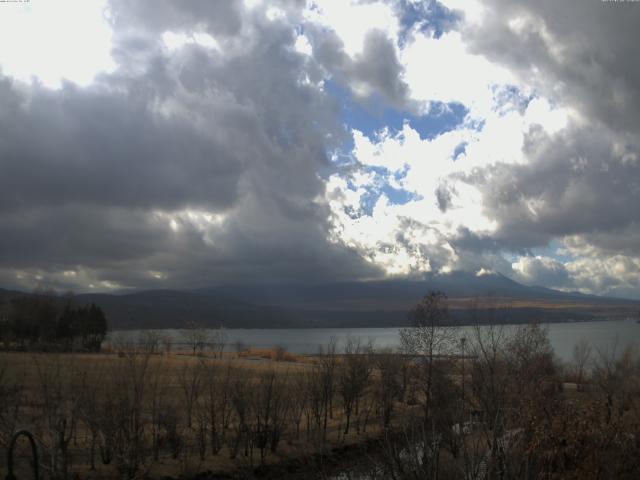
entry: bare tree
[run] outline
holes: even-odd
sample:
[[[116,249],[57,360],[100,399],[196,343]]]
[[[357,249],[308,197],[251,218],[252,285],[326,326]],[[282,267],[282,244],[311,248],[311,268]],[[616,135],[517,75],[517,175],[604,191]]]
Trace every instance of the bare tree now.
[[[307,407],[308,398],[306,384],[306,378],[304,374],[299,373],[291,376],[288,386],[288,393],[290,397],[290,414],[295,430],[295,439],[298,440],[300,435],[300,424]]]
[[[146,330],[141,333],[138,339],[138,347],[142,352],[154,355],[159,353],[160,347],[162,340],[162,336],[158,331],[154,330]]]
[[[338,392],[341,397],[346,422],[344,432],[345,435],[349,434],[353,414],[360,415],[360,404],[371,375],[371,364],[367,355],[370,349],[364,346],[360,340],[352,337],[347,337],[344,350],[343,362],[339,366],[337,378],[337,386]]]
[[[185,324],[185,327],[182,333],[185,344],[192,350],[193,355],[202,354],[203,351],[209,340],[209,335],[207,329],[194,322],[190,321]]]
[[[329,418],[333,418],[333,401],[335,389],[335,374],[337,363],[337,339],[333,336],[325,348],[320,347],[318,352],[319,366],[317,378],[318,384],[313,390],[315,400],[320,401],[319,410],[316,408],[315,413],[322,412],[321,428],[322,434],[322,441],[323,449],[325,444]],[[313,405],[318,407],[317,403]]]
[[[383,429],[389,430],[394,409],[395,404],[401,395],[402,389],[401,377],[403,358],[396,353],[389,351],[383,351],[375,354],[374,359],[378,375],[375,383],[374,392],[378,407],[382,414],[383,420]]]
[[[532,395],[540,392],[543,382],[556,372],[553,360],[553,350],[548,339],[548,330],[535,322],[527,325],[518,327],[512,334],[505,346],[509,367],[512,373],[512,379],[515,383],[516,389],[515,393],[519,399],[526,393]]]
[[[231,392],[231,380],[236,373],[229,364],[224,367],[210,361],[206,366],[206,373],[204,401],[207,414],[208,428],[211,450],[214,455],[219,452],[225,439],[225,434],[229,428],[232,411]]]
[[[44,364],[34,357],[38,375],[38,397],[40,401],[39,409],[41,418],[38,424],[44,426],[40,436],[43,445],[49,456],[49,470],[52,477],[59,477],[66,480],[70,477],[72,464],[70,450],[71,442],[76,435],[86,383],[86,372],[78,367],[74,362],[63,365],[60,356],[56,357]]]
[[[509,396],[511,381],[511,373],[508,367],[505,350],[506,345],[510,337],[509,327],[505,326],[505,316],[510,306],[502,304],[495,298],[488,297],[481,299],[475,299],[471,309],[473,325],[465,343],[470,357],[471,391],[464,401],[470,403],[469,417],[460,418],[459,431],[461,435],[462,461],[461,467],[465,475],[475,478],[482,468],[487,468],[487,453],[496,447],[505,430],[505,419],[509,404]],[[481,444],[472,440],[477,437],[472,435],[477,428],[482,440]],[[475,410],[476,416],[472,415]]]
[[[24,391],[24,382],[18,382],[13,379],[14,373],[3,355],[0,359],[0,445],[7,446],[16,429],[21,413],[21,407]]]
[[[401,345],[404,352],[418,357],[424,367],[423,400],[425,428],[427,431],[432,397],[433,371],[439,357],[450,354],[455,345],[457,333],[455,328],[451,326],[448,313],[447,296],[441,291],[431,291],[425,295],[421,301],[410,311],[409,317],[414,327],[400,330]]]
[[[162,347],[163,351],[167,356],[171,353],[173,345],[173,338],[169,335],[163,335],[161,339]]]
[[[169,395],[167,378],[165,365],[161,357],[157,361],[150,365],[149,372],[147,376],[148,390],[148,398],[147,405],[149,421],[149,427],[154,461],[158,461],[160,456],[160,450],[162,439],[162,429],[161,417],[162,413],[167,407]]]
[[[245,446],[245,456],[249,456],[249,446],[250,448],[248,419],[249,413],[249,405],[251,393],[251,386],[249,381],[241,376],[236,376],[233,380],[230,386],[230,397],[235,416],[233,424],[234,428],[234,437],[230,446],[230,458],[235,459],[243,442]]]
[[[215,357],[222,358],[224,350],[228,340],[228,336],[226,331],[223,325],[219,325],[218,328],[212,331],[211,340],[211,348]]]
[[[106,376],[106,369],[95,366],[89,370],[86,384],[80,404],[79,418],[83,423],[90,436],[89,443],[89,462],[91,470],[96,470],[96,465],[95,456],[99,444],[101,427],[101,418],[103,414],[102,401],[106,395],[109,387],[104,380]]]
[[[327,411],[329,404],[327,397],[327,393],[325,372],[319,368],[315,368],[305,372],[305,379],[307,400],[305,413],[306,419],[307,440],[311,440],[312,436],[319,435],[323,442],[325,429],[322,427],[327,424],[323,420],[328,417]]]
[[[201,360],[195,362],[189,361],[182,364],[179,370],[178,379],[179,385],[183,396],[187,427],[192,428],[193,411],[201,394],[204,380],[204,373],[205,369],[204,364]]]
[[[252,442],[260,451],[260,464],[264,464],[265,456],[268,451],[275,453],[281,437],[285,429],[289,405],[289,401],[286,391],[286,375],[278,374],[274,371],[269,371],[261,374],[253,385],[253,394],[250,401]]]
[[[592,356],[592,348],[590,344],[586,339],[582,338],[579,342],[574,345],[572,356],[572,365],[575,381],[579,384],[583,383],[584,380],[587,373],[587,368]]]
[[[596,394],[605,406],[606,414],[606,423],[611,423],[620,418],[631,403],[629,393],[637,384],[637,375],[634,375],[634,367],[637,368],[638,361],[634,357],[634,353],[630,346],[620,352],[618,348],[618,338],[610,348],[602,349],[597,349],[597,354],[594,363],[594,369],[593,374],[596,387]]]
[[[116,468],[124,478],[132,479],[143,473],[148,466],[147,462],[147,419],[145,413],[145,406],[149,392],[147,390],[147,376],[149,371],[150,355],[140,355],[135,352],[128,352],[120,360],[112,371],[111,389],[107,412],[111,411],[109,421],[104,423],[106,437],[112,442],[111,446]]]

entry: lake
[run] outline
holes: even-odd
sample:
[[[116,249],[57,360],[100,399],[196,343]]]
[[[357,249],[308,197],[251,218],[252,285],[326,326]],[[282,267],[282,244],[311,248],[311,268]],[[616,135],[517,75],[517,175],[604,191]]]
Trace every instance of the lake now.
[[[246,346],[271,348],[279,345],[292,353],[309,354],[317,353],[320,346],[326,346],[334,336],[338,341],[338,347],[349,336],[372,342],[376,348],[397,348],[400,344],[398,328],[320,328],[318,329],[225,329],[229,349],[233,349],[236,342],[240,341]],[[586,339],[592,346],[602,351],[610,351],[615,348],[619,353],[629,345],[640,345],[640,325],[634,319],[620,320],[542,324],[548,329],[549,338],[557,357],[568,362],[571,358],[574,345],[582,339]],[[132,341],[137,340],[144,331],[136,330],[110,332],[108,340],[120,338]],[[168,329],[160,331],[162,335],[170,335],[176,346],[184,342],[183,329]],[[460,327],[460,334],[470,338],[471,327]]]

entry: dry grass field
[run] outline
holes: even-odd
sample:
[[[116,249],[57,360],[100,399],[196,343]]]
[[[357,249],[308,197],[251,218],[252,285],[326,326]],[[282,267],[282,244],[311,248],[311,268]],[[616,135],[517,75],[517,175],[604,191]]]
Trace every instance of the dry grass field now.
[[[540,478],[637,479],[640,471],[637,455],[640,444],[640,357],[632,349],[609,355],[595,354],[586,343],[576,350],[571,365],[556,365],[545,330],[534,324],[513,329],[498,325],[474,329],[467,339],[465,358],[437,355],[434,347],[451,329],[426,328],[409,332],[405,343],[421,353],[406,355],[374,350],[351,339],[340,355],[330,348],[315,356],[298,356],[279,350],[243,350],[237,353],[179,351],[160,353],[142,348],[118,347],[107,353],[0,353],[0,446],[5,450],[15,432],[24,428],[35,434],[40,454],[41,479],[300,478],[301,471],[308,480],[330,478],[394,479],[425,478],[483,478],[536,479]],[[16,453],[18,478],[29,478],[27,443],[21,440]],[[0,455],[0,471],[7,470],[5,455]]]
[[[351,380],[360,384],[338,386],[338,371],[346,368],[344,359],[335,354],[323,358],[296,356],[284,351],[263,349],[223,355],[221,359],[210,355],[192,355],[186,352],[151,354],[134,350],[98,354],[0,353],[0,392],[2,404],[0,441],[5,448],[13,432],[22,429],[30,430],[38,440],[42,470],[47,478],[121,478],[190,476],[209,471],[229,475],[350,444],[362,442],[380,433],[380,411],[374,386],[377,382],[372,357],[363,354],[358,365],[360,372],[351,372]],[[18,470],[24,470],[28,465],[24,443],[19,449]],[[347,432],[344,398],[349,402],[349,427]],[[6,469],[4,454],[0,465]]]

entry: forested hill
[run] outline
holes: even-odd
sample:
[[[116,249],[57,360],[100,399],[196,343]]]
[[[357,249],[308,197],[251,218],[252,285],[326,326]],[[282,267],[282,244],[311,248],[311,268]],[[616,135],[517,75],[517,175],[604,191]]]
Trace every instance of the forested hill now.
[[[421,281],[388,281],[332,283],[316,285],[260,285],[226,286],[189,291],[171,290],[151,290],[120,294],[79,294],[73,299],[80,304],[94,303],[104,310],[113,329],[150,328],[180,328],[187,322],[196,322],[202,325],[253,328],[312,327],[350,327],[397,326],[406,324],[408,311],[428,291],[436,289],[445,292],[449,298],[451,316],[456,320],[468,322],[478,319],[485,322],[497,317],[513,322],[521,322],[533,320],[564,321],[637,316],[640,309],[640,302],[636,301],[562,292],[542,287],[525,286],[498,274],[479,276],[458,272]],[[30,295],[22,292],[0,290],[0,301],[6,306],[12,297]]]

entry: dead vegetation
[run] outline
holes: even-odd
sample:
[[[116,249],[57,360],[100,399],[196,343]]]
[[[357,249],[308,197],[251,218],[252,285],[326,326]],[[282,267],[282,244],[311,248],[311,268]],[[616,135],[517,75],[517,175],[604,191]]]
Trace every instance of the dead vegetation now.
[[[122,345],[113,353],[93,354],[3,353],[0,357],[0,441],[5,448],[13,433],[24,427],[34,433],[40,450],[41,471],[45,478],[130,478],[193,475],[203,471],[238,472],[295,457],[328,450],[338,445],[360,442],[379,431],[381,407],[386,404],[385,426],[391,421],[388,403],[395,401],[380,393],[385,387],[373,373],[376,367],[376,356],[371,349],[354,345],[347,355],[337,355],[334,343],[320,355],[312,357],[292,355],[282,349],[243,350],[240,354],[216,354],[177,352],[166,354],[155,336],[151,335],[135,347]],[[28,461],[24,459],[17,463],[27,469]],[[346,387],[352,381],[351,389],[347,394]]]
[[[376,438],[376,446],[361,463],[349,457],[348,470],[329,469],[345,478],[378,479],[471,479],[638,478],[640,439],[640,359],[633,350],[599,352],[583,342],[577,345],[572,364],[562,367],[555,363],[545,329],[537,325],[506,327],[496,316],[494,325],[476,327],[462,339],[449,327],[443,328],[446,296],[435,294],[427,297],[413,313],[416,327],[404,331],[402,352],[376,351],[371,344],[347,337],[340,349],[334,340],[313,357],[294,356],[281,349],[249,349],[240,345],[235,352],[225,352],[219,346],[210,351],[194,342],[184,351],[166,347],[161,335],[151,332],[137,345],[116,345],[109,354],[0,353],[0,443],[5,448],[16,430],[30,429],[39,443],[42,478],[193,478],[204,471],[246,478],[305,459],[329,459],[348,445],[367,445]],[[313,471],[304,470],[310,479],[328,472],[315,465]],[[18,466],[26,471],[30,464],[19,450]],[[569,379],[578,387],[566,391],[561,386]]]

